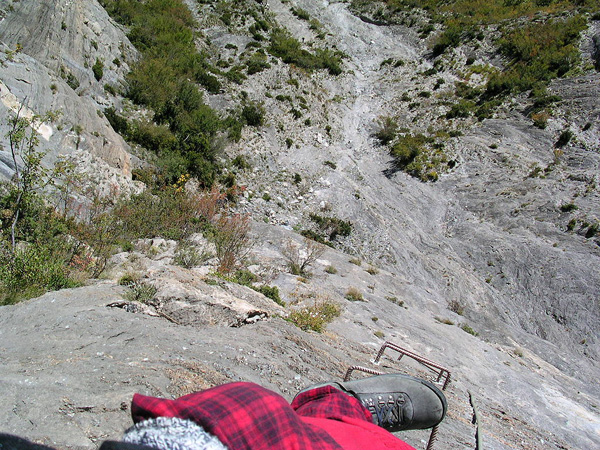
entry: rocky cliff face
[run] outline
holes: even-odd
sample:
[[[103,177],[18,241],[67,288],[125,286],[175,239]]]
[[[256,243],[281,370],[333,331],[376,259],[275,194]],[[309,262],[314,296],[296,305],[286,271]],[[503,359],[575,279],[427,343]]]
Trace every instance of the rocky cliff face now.
[[[128,422],[126,407],[133,391],[154,395],[177,395],[226,381],[244,379],[260,382],[291,398],[297,388],[341,375],[353,363],[371,367],[374,353],[388,339],[449,367],[454,379],[449,391],[450,413],[440,431],[440,448],[475,447],[469,392],[480,411],[485,448],[594,448],[600,442],[599,387],[600,247],[588,228],[599,220],[600,76],[594,71],[552,83],[549,91],[562,97],[545,129],[536,128],[526,114],[530,102],[521,96],[503,105],[493,118],[461,125],[460,132],[446,142],[446,151],[456,164],[435,183],[422,182],[402,172],[393,172],[389,154],[371,137],[381,116],[398,116],[402,126],[418,131],[446,125],[438,120],[445,107],[419,92],[431,91],[438,77],[450,86],[458,77],[450,68],[430,79],[421,75],[433,65],[427,46],[411,28],[370,24],[349,13],[346,2],[297,0],[293,4],[311,14],[326,32],[324,38],[291,11],[289,2],[265,1],[265,11],[307,45],[333,45],[347,54],[343,75],[303,71],[272,59],[270,68],[207,98],[210,104],[225,111],[244,90],[252,100],[264,101],[268,124],[259,130],[245,128],[241,142],[225,147],[224,160],[243,153],[254,168],[236,175],[249,189],[239,208],[254,215],[256,240],[249,267],[279,287],[288,306],[284,310],[253,291],[208,277],[211,265],[189,270],[173,267],[170,243],[152,243],[153,251],[116,255],[109,280],[135,269],[158,289],[154,306],[141,310],[124,302],[114,282],[58,293],[0,310],[3,373],[2,396],[9,400],[3,414],[4,430],[63,447],[91,448],[103,438],[116,438]],[[112,101],[101,87],[104,82],[119,84],[134,53],[125,37],[95,1],[71,2],[4,2],[0,36],[5,45],[5,60],[0,72],[4,109],[25,103],[33,112],[63,108],[62,131],[55,128],[45,144],[55,152],[79,151],[105,160],[110,175],[126,181],[129,168],[126,146],[95,111]],[[310,227],[310,212],[352,221],[353,231],[338,250],[329,250],[312,266],[313,277],[307,280],[288,274],[282,253],[287,241],[300,239],[292,230]],[[250,39],[215,20],[215,8],[189,1],[206,39],[201,42],[218,59],[241,58],[229,43],[241,49]],[[324,299],[339,301],[344,310],[323,335],[304,332],[279,318],[292,304],[301,305]],[[591,61],[597,22],[585,33],[581,45],[584,57]],[[386,360],[380,370],[401,370],[429,376],[419,368]],[[91,69],[97,57],[105,60],[105,78],[97,83]],[[410,433],[398,435],[418,448],[428,436]],[[349,287],[359,289],[365,301],[352,302],[344,298]],[[72,73],[81,84],[74,91],[60,75]],[[566,129],[573,137],[557,152],[556,142]],[[82,140],[67,129],[81,123]],[[402,94],[421,101],[409,108]],[[404,65],[381,64],[388,59],[404,61]],[[295,120],[290,107],[304,113]]]
[[[0,5],[0,40],[2,44],[2,82],[0,86],[2,117],[8,117],[9,112],[43,116],[47,111],[60,114],[56,122],[46,124],[41,137],[41,149],[47,151],[46,164],[50,167],[60,155],[70,156],[82,172],[87,173],[108,192],[110,185],[119,186],[126,191],[131,190],[131,156],[128,152],[129,147],[112,128],[102,114],[103,109],[115,102],[116,98],[106,90],[104,86],[111,86],[115,92],[120,90],[130,62],[134,61],[135,51],[126,37],[97,2],[22,2],[2,1]],[[0,153],[0,176],[8,180],[14,171],[8,143],[4,142],[3,149]],[[97,80],[92,68],[98,60],[103,64],[102,77]],[[7,131],[7,124],[4,120],[0,126],[3,137]]]

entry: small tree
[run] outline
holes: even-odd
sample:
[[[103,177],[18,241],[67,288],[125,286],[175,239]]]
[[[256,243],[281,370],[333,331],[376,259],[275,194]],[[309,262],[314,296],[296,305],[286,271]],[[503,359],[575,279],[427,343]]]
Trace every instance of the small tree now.
[[[288,240],[282,252],[283,256],[287,261],[288,268],[292,274],[304,276],[308,275],[307,269],[325,252],[325,247],[317,242],[309,238],[304,238],[304,248],[302,248],[291,240]]]
[[[210,191],[204,191],[195,195],[195,208],[197,212],[197,219],[210,223],[214,222],[216,217],[226,200],[226,194],[220,191],[217,187],[213,187]]]
[[[210,239],[215,245],[217,259],[219,263],[218,271],[222,273],[228,273],[235,269],[252,248],[252,242],[249,234],[250,228],[250,218],[248,215],[234,214],[234,215],[222,214],[213,222],[213,228]]]
[[[53,172],[57,178],[61,178],[61,183],[56,183],[55,206],[56,210],[62,215],[63,220],[76,211],[72,211],[74,195],[81,192],[83,188],[83,184],[86,177],[78,171],[75,162],[64,155],[60,155],[54,166]]]
[[[65,235],[68,228],[72,224],[57,215],[55,211],[46,204],[43,194],[44,188],[56,182],[63,174],[62,169],[48,170],[41,164],[46,151],[38,149],[39,141],[38,132],[45,121],[55,119],[55,115],[36,116],[31,114],[25,114],[23,105],[14,115],[8,119],[9,130],[7,134],[15,173],[5,192],[0,197],[0,207],[3,211],[4,222],[0,224],[0,232],[10,235],[10,244],[4,245],[4,234],[0,235],[0,304],[8,304],[52,290],[73,286],[78,283],[71,277],[71,272],[78,264],[76,259],[83,255],[79,251],[81,247],[78,241]],[[18,246],[19,241],[27,244]]]
[[[6,136],[8,136],[15,173],[13,177],[14,184],[11,188],[11,195],[13,199],[11,223],[11,245],[14,252],[16,244],[17,225],[35,200],[37,192],[53,182],[54,178],[42,164],[42,160],[47,151],[38,149],[39,139],[37,129],[44,121],[56,119],[56,114],[48,113],[43,116],[32,115],[27,118],[23,113],[23,108],[22,104],[15,116],[8,119],[9,131]]]

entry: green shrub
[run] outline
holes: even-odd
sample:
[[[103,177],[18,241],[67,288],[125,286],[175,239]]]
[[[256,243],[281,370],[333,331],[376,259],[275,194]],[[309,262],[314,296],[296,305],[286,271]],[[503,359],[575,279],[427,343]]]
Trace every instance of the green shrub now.
[[[242,110],[241,115],[246,124],[250,126],[259,127],[264,124],[265,116],[265,111],[263,105],[259,103],[249,102],[244,106]]]
[[[386,145],[392,142],[396,137],[398,126],[397,122],[394,118],[387,116],[383,117],[380,117],[377,124],[378,130],[373,134],[379,141],[381,145]]]
[[[118,93],[117,89],[113,86],[107,83],[105,84],[104,85],[104,90],[108,93],[114,96],[118,95]]]
[[[325,233],[330,241],[335,240],[339,236],[348,237],[352,230],[352,223],[335,217],[322,216],[312,213],[309,216],[312,221],[316,223],[322,233]]]
[[[324,39],[326,35],[325,31],[323,31],[321,22],[320,22],[316,19],[312,18],[314,19],[310,19],[309,24],[309,28],[314,31],[317,35],[317,38],[322,39]]]
[[[128,301],[132,302],[134,301],[144,303],[148,303],[152,301],[158,290],[158,289],[151,284],[139,281],[136,281],[130,286],[123,296]]]
[[[115,108],[111,106],[111,107],[105,109],[104,114],[114,130],[118,133],[123,135],[127,135],[129,130],[128,124],[127,120],[116,112]]]
[[[235,173],[231,172],[227,172],[220,177],[220,183],[226,188],[233,188],[236,184],[236,177]]]
[[[244,124],[242,120],[234,114],[225,119],[224,124],[228,132],[228,138],[234,141],[237,142],[241,139],[242,131]]]
[[[419,154],[424,150],[425,144],[431,141],[430,139],[421,134],[415,135],[408,134],[399,137],[397,141],[393,146],[390,152],[394,159],[395,166],[401,169],[405,169],[408,165],[412,163]]]
[[[199,252],[197,248],[193,245],[180,243],[178,246],[173,260],[174,264],[181,266],[188,269],[198,266],[202,263],[207,260],[209,255]]]
[[[464,29],[462,25],[456,22],[449,22],[446,28],[438,38],[437,38],[432,50],[435,57],[443,53],[449,48],[454,48],[458,46],[461,42],[461,36],[463,29]]]
[[[225,78],[226,78],[230,81],[241,85],[247,78],[247,76],[242,72],[243,68],[243,66],[233,66],[229,71],[224,73]]]
[[[560,101],[562,99],[556,95],[549,95],[545,86],[538,86],[533,89],[530,96],[534,98],[533,111],[538,112],[546,108],[551,105]]]
[[[560,135],[555,145],[556,148],[560,148],[563,147],[569,143],[573,136],[573,133],[569,130],[564,130]]]
[[[258,276],[257,276],[249,270],[242,269],[236,270],[233,274],[225,278],[228,280],[245,286],[252,287],[252,283],[258,281]]]
[[[192,81],[200,82],[211,92],[219,92],[220,85],[215,77],[209,74],[212,69],[206,57],[197,51],[194,40],[195,23],[191,12],[181,0],[155,0],[144,2],[133,0],[107,1],[103,0],[102,4],[113,18],[130,29],[128,37],[140,52],[142,56],[133,66],[127,77],[127,96],[136,103],[152,108],[156,112],[155,121],[157,125],[167,125],[175,138],[174,144],[167,155],[164,151],[159,154],[168,163],[178,158],[179,164],[171,164],[169,169],[178,171],[168,175],[175,180],[185,172],[198,177],[203,185],[210,186],[214,180],[217,167],[212,140],[214,136],[224,125],[213,110],[203,103],[201,94]],[[135,136],[125,136],[131,139]]]
[[[597,233],[598,235],[598,230],[600,229],[600,225],[599,223],[595,223],[591,225],[590,225],[587,230],[585,234],[585,237],[589,239],[590,239],[596,236]]]
[[[301,8],[297,7],[291,9],[292,14],[298,18],[302,20],[308,21],[310,20],[310,16],[308,12]]]
[[[578,46],[581,31],[586,28],[586,13],[593,19],[600,9],[600,3],[592,0],[567,0],[563,1],[541,0],[532,1],[510,0],[492,0],[483,5],[480,0],[458,0],[450,2],[438,0],[424,0],[420,2],[401,0],[384,0],[362,1],[352,1],[353,8],[367,14],[372,3],[386,5],[381,10],[385,18],[384,22],[402,23],[415,7],[422,8],[432,22],[441,23],[443,30],[434,40],[432,51],[434,57],[460,45],[477,47],[480,43],[470,41],[483,39],[485,31],[491,28],[500,33],[500,38],[495,40],[497,51],[508,60],[503,69],[489,76],[483,93],[469,100],[479,100],[476,117],[481,120],[487,118],[498,105],[485,103],[497,98],[502,99],[508,95],[519,93],[545,85],[554,78],[564,76],[569,73],[579,64],[580,58]],[[425,34],[430,32],[431,27],[424,26],[420,31]],[[473,62],[468,58],[467,64]]]
[[[281,306],[285,306],[285,302],[280,298],[279,290],[277,286],[272,286],[264,285],[254,289],[256,290],[272,300]]]
[[[72,73],[68,73],[65,78],[67,84],[71,89],[75,90],[80,86],[80,82],[79,81]]]
[[[472,328],[467,324],[463,324],[462,326],[461,324],[461,329],[469,334],[473,335],[474,336],[478,336],[478,333]]]
[[[311,230],[302,230],[300,233],[302,236],[313,240],[319,243],[327,245],[333,248],[333,244],[329,241],[325,239],[325,237]]]
[[[48,290],[53,290],[77,285],[70,274],[80,270],[84,271],[92,261],[87,261],[89,254],[69,232],[76,225],[73,220],[68,218],[68,199],[62,197],[63,189],[73,188],[75,181],[74,176],[70,173],[69,164],[59,160],[52,172],[41,164],[46,152],[38,149],[39,137],[31,123],[38,121],[42,122],[52,120],[52,115],[28,117],[23,117],[18,112],[16,116],[9,116],[7,136],[12,154],[17,164],[15,174],[11,182],[0,186],[0,304],[11,303],[40,294]],[[64,200],[61,216],[50,205],[49,199],[45,199],[40,193],[46,186],[55,184],[60,185],[59,201]]]
[[[577,43],[580,33],[586,26],[585,19],[581,16],[575,16],[565,20],[555,19],[542,23],[533,23],[524,27],[520,27],[505,35],[498,43],[500,52],[511,59],[511,63],[505,71],[491,77],[487,84],[485,94],[487,98],[497,95],[504,95],[515,92],[521,92],[534,88],[540,83],[548,83],[551,79],[563,76],[573,68],[579,62],[579,54]]]
[[[205,87],[208,92],[212,94],[217,94],[221,92],[222,86],[218,78],[206,71],[198,69],[194,75],[194,79],[204,87]]]
[[[249,59],[246,63],[247,71],[248,75],[252,75],[260,72],[272,66],[267,62],[267,57],[264,53],[260,52],[255,52]]]
[[[286,319],[288,321],[305,331],[310,330],[321,333],[327,324],[331,322],[341,314],[341,308],[339,304],[328,300],[321,301],[317,301],[311,306],[309,306],[290,312]]]
[[[459,102],[452,105],[450,109],[445,116],[447,119],[462,118],[466,118],[470,116],[473,111],[475,107],[475,103],[471,101],[465,100],[460,100]]]
[[[247,170],[251,168],[251,166],[244,155],[237,155],[232,161],[232,165],[237,168],[241,170]]]
[[[272,300],[276,303],[282,306],[285,306],[285,302],[281,299],[278,287],[265,285],[257,286],[252,285],[259,280],[258,276],[248,270],[240,269],[235,271],[229,276],[220,275],[227,280],[250,288],[264,295]]]
[[[328,49],[317,49],[315,52],[315,66],[318,68],[327,69],[330,75],[339,75],[343,72],[342,65],[342,58],[341,53],[336,51],[332,51]]]
[[[92,67],[92,69],[93,73],[96,80],[99,81],[102,79],[103,75],[104,65],[102,61],[98,57]]]
[[[122,286],[131,286],[135,284],[139,279],[139,275],[131,273],[127,273],[120,277],[119,281],[118,279],[118,284]]]
[[[278,28],[271,31],[269,52],[275,56],[281,58],[283,62],[296,65],[305,69],[311,70],[320,69],[327,69],[331,75],[338,75],[342,72],[341,63],[342,65],[341,53],[332,51],[328,49],[316,49],[314,54],[302,48],[301,43],[290,35],[286,30]]]
[[[226,194],[215,190],[209,192],[197,194],[187,193],[181,184],[187,179],[184,176],[176,186],[157,187],[153,190],[149,189],[140,194],[119,200],[110,212],[105,214],[106,218],[114,222],[114,226],[119,230],[117,238],[125,242],[130,242],[138,239],[159,237],[178,240],[184,239],[198,232],[213,233],[218,230],[219,224],[215,217],[219,211],[226,207]],[[230,216],[224,213],[223,220]]]
[[[560,210],[563,212],[571,212],[576,210],[579,208],[573,203],[568,203],[560,206]]]
[[[7,242],[0,242],[4,248],[0,253],[0,305],[12,304],[22,300],[41,295],[45,292],[70,287],[75,287],[81,284],[73,279],[68,268],[69,256],[68,249],[60,249],[55,245],[50,245],[36,242],[28,244],[22,249],[16,249],[14,253],[8,250],[9,246]]]
[[[345,297],[347,300],[352,301],[364,301],[364,299],[363,295],[358,289],[354,287],[350,287],[346,292]]]

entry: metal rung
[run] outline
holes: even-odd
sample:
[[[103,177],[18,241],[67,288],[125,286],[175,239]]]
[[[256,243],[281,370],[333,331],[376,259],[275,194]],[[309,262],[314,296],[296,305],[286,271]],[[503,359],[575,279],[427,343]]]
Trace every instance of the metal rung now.
[[[388,341],[383,344],[376,357],[374,362],[378,364],[386,348],[389,348],[400,353],[398,360],[401,360],[403,356],[407,356],[415,360],[437,374],[437,381],[438,383],[444,378],[442,390],[445,390],[451,379],[451,374],[449,370],[438,364],[407,349],[401,347],[391,342]]]
[[[356,370],[364,372],[369,374],[376,375],[382,375],[385,373],[371,369],[366,368],[359,366],[351,366],[347,371],[345,377],[344,376],[344,381],[349,381],[351,373]]]

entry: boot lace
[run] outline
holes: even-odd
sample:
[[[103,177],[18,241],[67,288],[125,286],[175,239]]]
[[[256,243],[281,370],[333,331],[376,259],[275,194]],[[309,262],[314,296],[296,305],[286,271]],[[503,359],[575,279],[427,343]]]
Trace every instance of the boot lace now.
[[[363,398],[363,404],[371,413],[376,424],[384,428],[398,428],[403,423],[403,408],[405,400],[403,396],[390,394],[388,395],[378,395],[374,397]]]

